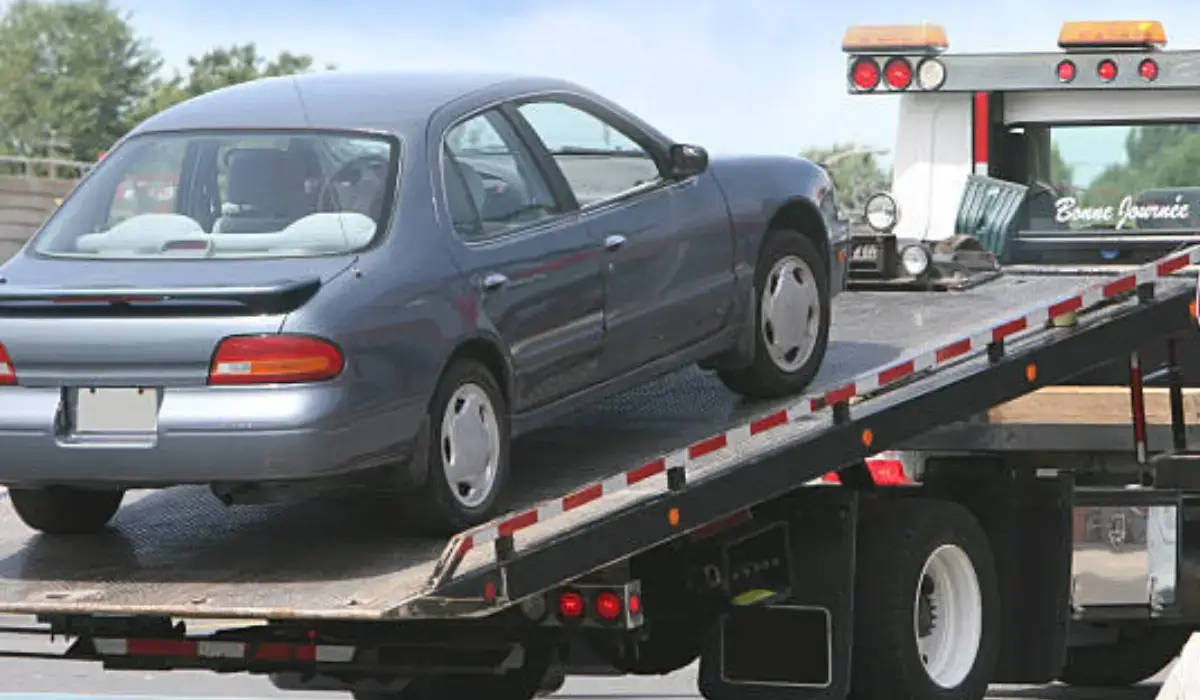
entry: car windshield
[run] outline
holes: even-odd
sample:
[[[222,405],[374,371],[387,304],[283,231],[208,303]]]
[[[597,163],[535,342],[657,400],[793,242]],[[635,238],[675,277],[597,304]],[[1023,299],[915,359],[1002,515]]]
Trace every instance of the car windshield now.
[[[136,136],[108,155],[55,212],[34,240],[33,250],[43,255],[86,258],[175,257],[218,258],[251,257],[301,257],[348,253],[370,244],[388,217],[397,180],[398,146],[394,139],[375,135],[307,131],[257,132],[181,132]]]

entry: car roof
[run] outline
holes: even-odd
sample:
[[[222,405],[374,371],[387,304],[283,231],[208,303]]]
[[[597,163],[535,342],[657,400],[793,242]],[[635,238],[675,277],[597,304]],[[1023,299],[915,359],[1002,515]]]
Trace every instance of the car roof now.
[[[501,99],[523,93],[561,89],[591,95],[589,91],[573,83],[546,77],[475,73],[368,73],[325,71],[291,76],[260,79],[210,92],[169,108],[138,125],[129,135],[155,131],[240,128],[307,128],[369,130],[401,135],[413,134],[422,129],[436,111],[460,98],[479,93]]]

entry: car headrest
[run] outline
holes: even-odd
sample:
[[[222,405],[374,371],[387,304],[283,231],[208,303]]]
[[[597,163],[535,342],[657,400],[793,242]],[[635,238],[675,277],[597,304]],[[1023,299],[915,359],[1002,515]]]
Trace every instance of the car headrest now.
[[[288,215],[294,212],[304,194],[304,173],[300,162],[291,154],[283,150],[264,148],[248,148],[233,150],[228,156],[227,191],[227,202],[253,208],[258,215]]]

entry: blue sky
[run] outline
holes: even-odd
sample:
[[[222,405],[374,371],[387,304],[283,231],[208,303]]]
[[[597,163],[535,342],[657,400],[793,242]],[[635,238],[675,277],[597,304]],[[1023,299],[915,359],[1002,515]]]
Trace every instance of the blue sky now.
[[[807,146],[851,139],[889,149],[894,139],[896,103],[887,97],[846,96],[840,41],[846,25],[932,21],[945,25],[953,51],[1054,49],[1060,23],[1067,19],[1158,19],[1164,22],[1171,47],[1200,48],[1200,5],[1177,0],[1057,0],[1012,0],[982,4],[955,0],[863,1],[729,0],[424,0],[113,0],[114,4],[131,12],[134,25],[175,65],[211,46],[253,41],[270,54],[284,49],[312,54],[320,63],[331,62],[345,69],[402,69],[486,70],[548,74],[578,81],[611,97],[650,120],[674,138],[701,143],[716,152],[792,153]]]

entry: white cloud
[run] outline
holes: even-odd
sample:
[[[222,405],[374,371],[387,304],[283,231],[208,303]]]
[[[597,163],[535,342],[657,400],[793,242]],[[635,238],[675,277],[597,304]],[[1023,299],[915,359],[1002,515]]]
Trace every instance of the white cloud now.
[[[591,3],[548,2],[514,11],[498,3],[490,13],[517,13],[483,17],[478,4],[462,5],[462,24],[407,22],[400,2],[392,12],[375,3],[365,13],[352,2],[312,23],[309,14],[279,12],[269,21],[217,9],[222,3],[128,1],[122,4],[135,10],[134,23],[151,37],[172,65],[216,45],[254,40],[265,51],[298,50],[347,69],[388,69],[487,70],[549,74],[580,82],[624,104],[676,138],[700,143],[715,151],[791,152],[837,140],[855,140],[890,148],[895,134],[895,102],[885,97],[851,97],[846,94],[840,40],[846,25],[935,21],[946,26],[953,50],[1053,50],[1058,29],[1064,19],[1162,19],[1174,46],[1200,47],[1200,7],[1172,0],[1149,0],[1135,6],[1137,17],[1129,17],[1129,1],[1091,0],[1051,3],[1040,0],[1008,0],[1001,6],[947,0],[886,5],[878,1],[819,5],[778,0],[657,0],[607,0]],[[442,16],[454,16],[454,0],[445,0]]]

